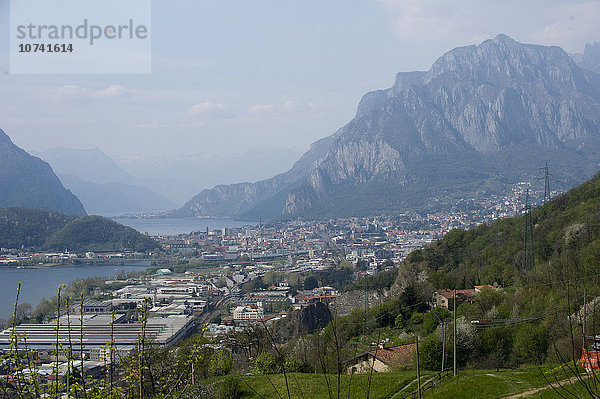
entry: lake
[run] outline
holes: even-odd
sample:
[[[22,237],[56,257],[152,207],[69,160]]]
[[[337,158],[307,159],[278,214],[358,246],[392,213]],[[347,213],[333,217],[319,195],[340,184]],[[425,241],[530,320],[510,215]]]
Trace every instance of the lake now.
[[[177,218],[137,219],[115,218],[114,220],[119,223],[133,228],[142,233],[147,233],[150,235],[169,235],[188,234],[194,231],[205,231],[207,227],[211,230],[219,230],[224,227],[229,228],[236,228],[246,226],[256,226],[258,223],[243,221],[239,221],[229,218]]]
[[[34,269],[19,269],[8,267],[0,267],[0,319],[7,319],[12,316],[18,282],[22,282],[20,303],[28,302],[35,308],[42,299],[56,295],[56,289],[59,284],[67,284],[76,279],[98,276],[112,278],[122,269],[126,272],[144,270],[149,266],[149,262],[140,262],[121,265],[81,265],[65,267]],[[219,230],[224,227],[231,228],[257,225],[249,222],[239,221],[228,218],[180,218],[158,219],[121,219],[113,219],[121,224],[129,226],[143,233],[147,233],[151,235],[170,235],[185,234],[194,231],[205,231],[207,227],[211,230]]]
[[[7,319],[12,316],[18,283],[21,282],[20,303],[29,303],[35,308],[42,299],[55,296],[58,285],[67,284],[76,279],[98,276],[111,278],[116,276],[121,270],[127,272],[144,270],[150,265],[150,261],[139,261],[135,262],[126,262],[122,265],[114,264],[110,265],[82,265],[63,267],[32,269],[19,269],[12,267],[0,267],[0,319]]]

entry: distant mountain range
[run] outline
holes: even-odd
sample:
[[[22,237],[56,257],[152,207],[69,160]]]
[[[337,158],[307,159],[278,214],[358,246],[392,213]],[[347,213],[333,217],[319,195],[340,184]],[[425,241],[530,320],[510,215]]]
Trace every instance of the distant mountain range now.
[[[59,177],[63,184],[76,194],[83,203],[90,214],[98,214],[108,216],[117,216],[132,213],[145,213],[170,210],[175,208],[174,204],[159,194],[147,188],[135,185],[117,182],[101,183],[90,182],[73,175],[60,174]]]
[[[115,157],[119,166],[137,179],[136,184],[154,190],[180,206],[186,202],[194,195],[203,189],[210,188],[219,183],[233,183],[241,181],[254,181],[268,177],[276,173],[289,169],[301,154],[291,149],[277,147],[251,148],[241,153],[225,154],[202,154],[171,156],[144,156],[136,155]]]
[[[136,179],[124,170],[108,155],[97,148],[86,149],[53,148],[43,152],[33,152],[33,155],[37,156],[50,164],[55,172],[59,175],[74,175],[81,179],[86,181],[100,184],[116,182],[127,184],[134,184]]]
[[[0,129],[0,207],[17,207],[38,208],[56,211],[71,215],[87,215],[84,207],[77,197],[63,186],[48,164],[36,157],[32,156],[14,144],[6,133]]]
[[[504,34],[476,45],[457,48],[443,55],[425,72],[398,73],[392,88],[367,93],[360,102],[355,118],[331,136],[315,142],[290,170],[272,178],[252,183],[221,185],[202,191],[176,212],[176,216],[296,217],[355,216],[403,211],[410,208],[437,209],[455,198],[503,193],[515,182],[534,180],[538,169],[547,161],[562,188],[572,187],[592,176],[598,169],[600,161],[600,75],[580,67],[560,48],[518,43]],[[593,50],[586,48],[586,61]]]
[[[253,149],[241,154],[215,155],[202,154],[185,156],[125,156],[113,158],[98,149],[78,149],[56,148],[34,154],[50,164],[65,186],[78,196],[89,213],[107,215],[119,215],[127,213],[142,213],[173,210],[180,206],[201,189],[211,187],[218,182],[233,182],[239,180],[261,178],[289,167],[298,154],[292,150],[274,147]]]
[[[56,148],[35,154],[50,164],[64,185],[77,195],[89,213],[113,216],[131,213],[162,211],[176,208],[175,204],[152,190],[135,184],[138,180],[123,169],[109,156],[97,148],[81,150],[77,149]]]

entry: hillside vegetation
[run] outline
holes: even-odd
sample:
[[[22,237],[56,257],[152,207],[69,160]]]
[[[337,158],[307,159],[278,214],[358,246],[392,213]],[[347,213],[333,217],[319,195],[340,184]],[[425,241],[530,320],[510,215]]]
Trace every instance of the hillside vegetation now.
[[[207,337],[197,335],[178,344],[177,348],[144,348],[147,358],[141,363],[127,360],[121,368],[134,377],[121,388],[134,385],[138,375],[144,374],[143,390],[147,397],[170,397],[176,391],[189,397],[280,397],[348,398],[357,397],[404,397],[417,389],[415,363],[409,360],[391,367],[388,373],[347,374],[356,356],[382,342],[389,347],[419,340],[419,361],[422,379],[432,388],[424,393],[424,398],[480,397],[485,398],[509,397],[520,393],[545,397],[563,397],[568,388],[586,397],[591,384],[600,384],[600,379],[595,377],[576,379],[574,373],[584,373],[576,364],[581,355],[582,335],[596,335],[600,324],[600,174],[591,180],[532,211],[534,265],[527,267],[523,261],[525,216],[504,219],[468,230],[454,230],[428,247],[414,252],[395,271],[370,278],[367,285],[385,290],[394,280],[384,302],[365,311],[359,307],[346,316],[338,317],[336,302],[321,303],[300,313],[292,313],[282,322],[249,325],[245,329],[233,330],[218,338],[218,346]],[[38,215],[45,223],[37,223],[30,211],[18,209],[23,215],[7,225],[15,231],[30,225],[33,237],[44,238],[43,245],[63,245],[74,236],[88,241],[88,235],[127,240],[122,236],[107,235],[113,222],[100,218],[72,218],[46,212]],[[470,301],[466,301],[458,306],[456,326],[449,310],[429,307],[433,290],[441,288],[470,288],[478,284],[491,284],[495,288],[484,288]],[[459,371],[458,381],[450,377],[437,382],[433,377],[443,368],[452,369],[454,353]],[[6,223],[4,214],[13,215],[10,210],[1,210],[0,223]],[[52,233],[44,225],[62,227]],[[549,387],[548,381],[555,382],[556,391]],[[309,318],[323,323],[309,325]],[[363,288],[360,282],[347,288]],[[105,384],[98,392],[112,389]],[[452,336],[456,330],[456,349]],[[0,232],[9,231],[0,224]],[[270,275],[263,282],[278,276]],[[149,381],[162,381],[155,385]]]
[[[531,211],[534,265],[524,263],[524,235],[526,219],[525,215],[500,220],[468,230],[452,230],[442,239],[423,249],[411,253],[400,267],[392,292],[393,296],[406,295],[407,290],[412,290],[417,297],[411,303],[430,302],[433,289],[472,289],[475,285],[492,284],[495,289],[485,289],[471,302],[465,302],[458,306],[459,328],[459,364],[485,368],[513,366],[525,363],[561,362],[580,358],[582,343],[581,334],[597,334],[600,320],[597,309],[600,300],[600,175]],[[434,369],[441,364],[441,330],[435,318],[424,315],[418,316],[414,311],[391,323],[383,323],[377,318],[373,320],[377,327],[402,327],[424,337],[424,365]],[[392,320],[395,314],[401,314],[393,300],[374,309],[371,313],[384,320]],[[450,321],[449,314],[437,311],[441,318]]]
[[[73,252],[129,250],[142,252],[155,249],[158,245],[154,240],[141,234],[132,228],[119,224],[109,219],[99,216],[89,216],[79,217],[66,215],[56,212],[38,209],[18,208],[0,208],[0,247],[7,248],[32,248],[40,250],[63,251],[67,250]]]
[[[436,288],[471,288],[475,285],[497,283],[504,287],[536,283],[551,283],[572,278],[597,282],[600,259],[600,173],[584,184],[558,196],[548,203],[533,210],[531,216],[533,231],[533,248],[536,266],[532,269],[523,264],[525,216],[506,218],[468,230],[452,230],[442,239],[423,249],[410,253],[404,265],[405,269],[429,271],[429,282]]]
[[[533,365],[570,363],[577,362],[581,356],[582,334],[596,335],[600,325],[600,174],[593,179],[531,211],[535,263],[527,268],[523,261],[525,216],[508,218],[467,230],[453,230],[442,239],[423,249],[414,252],[398,267],[397,275],[385,302],[370,308],[367,321],[364,309],[359,308],[340,318],[336,302],[329,305],[334,316],[325,329],[290,339],[286,329],[274,323],[272,333],[274,341],[285,342],[285,346],[274,352],[277,358],[293,359],[296,371],[312,373],[345,373],[348,366],[347,360],[372,347],[374,342],[386,341],[391,345],[413,342],[419,335],[421,368],[438,372],[442,365],[444,343],[441,337],[446,336],[444,364],[447,369],[453,364],[452,315],[446,308],[430,308],[433,290],[442,288],[471,289],[476,285],[490,284],[495,288],[483,288],[474,298],[459,305],[457,311],[457,366],[463,369],[497,369]],[[254,357],[269,349],[247,350]],[[382,275],[382,288],[386,287],[387,275]],[[348,287],[361,289],[363,284],[359,283]],[[362,292],[356,290],[355,295],[361,299]]]
[[[562,377],[557,371],[547,367],[524,367],[514,370],[474,371],[470,370],[459,374],[457,382],[451,375],[438,382],[421,396],[426,399],[443,398],[463,398],[496,399],[521,394],[526,397],[561,398],[560,394],[554,391],[546,379],[550,379],[555,387],[559,388],[553,379]],[[405,371],[404,372],[374,373],[371,377],[367,374],[343,375],[341,381],[341,398],[404,398],[417,390],[416,371]],[[206,385],[216,388],[217,392],[224,393],[226,386],[231,392],[231,385],[238,385],[239,398],[266,398],[287,397],[284,375],[278,374],[270,376],[242,376],[235,379],[220,378],[207,380]],[[327,377],[321,374],[310,374],[295,373],[288,375],[291,399],[313,398],[324,399],[336,397],[336,384],[327,385]],[[579,383],[568,388],[581,394],[585,392]],[[421,377],[422,384],[431,379],[434,374],[425,372]]]

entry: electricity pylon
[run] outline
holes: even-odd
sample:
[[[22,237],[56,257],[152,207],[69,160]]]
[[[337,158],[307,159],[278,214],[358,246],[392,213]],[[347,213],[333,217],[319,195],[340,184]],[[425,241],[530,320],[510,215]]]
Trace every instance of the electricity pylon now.
[[[538,170],[543,171],[544,176],[538,179],[539,180],[544,180],[544,195],[542,203],[546,203],[546,202],[550,201],[551,197],[550,183],[550,179],[552,175],[549,173],[548,162],[546,161],[545,167]]]
[[[532,207],[529,201],[529,189],[527,189],[525,201],[525,205],[524,210],[525,214],[524,229],[524,241],[523,264],[524,268],[529,269],[533,269],[534,265],[533,237],[533,232],[531,215],[531,211]]]

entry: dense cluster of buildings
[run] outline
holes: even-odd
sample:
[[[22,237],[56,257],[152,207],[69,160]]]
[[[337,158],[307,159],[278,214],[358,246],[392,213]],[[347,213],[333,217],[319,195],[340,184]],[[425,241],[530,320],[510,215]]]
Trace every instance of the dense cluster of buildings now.
[[[42,324],[24,324],[0,333],[0,349],[8,350],[15,335],[27,337],[28,348],[48,355],[58,340],[63,343],[69,341],[87,362],[91,370],[106,362],[106,342],[112,342],[112,351],[122,358],[136,348],[142,329],[139,313],[142,308],[147,310],[147,320],[144,330],[150,340],[157,345],[170,346],[191,333],[200,319],[204,324],[219,315],[221,324],[210,324],[207,334],[219,334],[248,323],[267,322],[286,316],[288,310],[301,308],[314,303],[334,300],[339,294],[335,288],[321,284],[311,287],[292,288],[287,281],[276,281],[270,286],[247,288],[250,282],[269,273],[308,275],[342,267],[352,270],[355,279],[391,268],[400,263],[409,253],[430,243],[454,228],[465,228],[490,220],[518,213],[522,206],[521,199],[527,187],[523,184],[516,186],[512,197],[491,198],[485,201],[461,200],[453,212],[422,214],[409,213],[378,217],[333,219],[326,221],[305,221],[299,220],[238,228],[225,228],[213,231],[206,230],[173,236],[153,236],[165,250],[169,257],[197,262],[203,267],[214,265],[212,273],[195,272],[191,265],[186,273],[174,274],[169,267],[160,268],[154,275],[126,280],[106,281],[107,291],[94,293],[100,300],[84,302],[82,318],[74,307],[70,318],[64,315]],[[108,260],[146,257],[150,255],[126,252],[73,254],[65,253],[33,253],[2,248],[0,252],[0,265],[13,265],[25,262],[56,263],[83,260]],[[380,360],[383,367],[401,360],[412,348],[389,347],[373,354],[365,353],[356,358],[356,368],[371,356]],[[432,305],[453,309],[455,297],[453,291],[439,290],[433,294]],[[482,286],[462,291],[456,293],[456,303],[472,300]]]
[[[376,257],[372,252],[376,250],[391,251],[392,257],[400,260],[413,250],[441,237],[447,232],[456,228],[466,228],[497,219],[518,214],[523,210],[527,190],[530,190],[530,202],[534,203],[541,195],[527,182],[515,184],[510,194],[502,196],[496,195],[458,200],[450,210],[442,212],[419,213],[411,212],[389,216],[361,218],[344,218],[326,221],[295,221],[268,226],[249,226],[242,228],[224,228],[213,231],[206,230],[177,236],[154,236],[165,250],[186,254],[199,252],[202,260],[208,262],[234,262],[242,257],[256,262],[263,261],[296,259],[299,270],[321,269],[333,266],[329,259],[333,252],[326,250],[332,247],[338,255],[340,250],[352,261],[364,257]],[[125,251],[102,253],[40,253],[28,252],[20,249],[0,248],[0,265],[28,265],[93,261],[133,259],[144,258],[147,254]]]
[[[168,250],[186,254],[195,253],[205,262],[234,262],[241,259],[257,262],[267,262],[278,260],[294,266],[296,271],[325,270],[336,265],[335,260],[341,255],[351,262],[367,261],[372,267],[374,262],[390,259],[400,262],[412,251],[440,238],[449,231],[456,228],[467,228],[499,218],[515,215],[522,211],[526,190],[532,188],[527,183],[518,183],[513,189],[511,194],[504,196],[494,196],[459,200],[450,211],[421,214],[410,212],[387,216],[356,218],[340,218],[327,221],[305,221],[297,220],[285,223],[271,223],[267,226],[249,226],[241,228],[225,228],[213,231],[205,230],[177,236],[162,236],[154,237]]]

